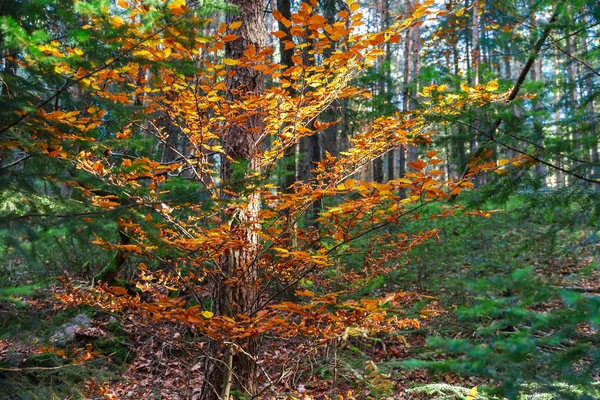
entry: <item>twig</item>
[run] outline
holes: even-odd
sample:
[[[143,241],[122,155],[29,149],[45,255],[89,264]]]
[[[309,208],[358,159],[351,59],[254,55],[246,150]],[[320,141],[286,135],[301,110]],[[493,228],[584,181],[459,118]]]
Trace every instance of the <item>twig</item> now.
[[[10,163],[3,165],[0,166],[0,170],[3,169],[9,168],[29,158],[31,158],[31,155],[29,154],[26,155]]]
[[[82,362],[60,366],[52,367],[33,367],[11,368],[1,368],[0,366],[0,371],[5,372],[19,372],[24,371],[47,370],[59,370],[65,368],[79,366],[84,365],[92,361],[100,359],[106,359],[117,353],[113,352],[113,353],[102,357],[96,358]]]

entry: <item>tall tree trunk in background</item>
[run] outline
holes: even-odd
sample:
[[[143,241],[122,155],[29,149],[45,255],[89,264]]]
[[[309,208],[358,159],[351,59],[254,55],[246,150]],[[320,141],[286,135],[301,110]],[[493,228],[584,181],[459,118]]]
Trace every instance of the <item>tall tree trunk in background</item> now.
[[[383,76],[385,93],[385,105],[387,113],[392,113],[395,109],[392,103],[392,99],[394,88],[391,73],[391,47],[389,41],[385,47],[386,52],[385,55]],[[387,160],[388,180],[394,179],[396,175],[397,153],[397,149],[391,149],[387,155]],[[390,7],[389,0],[382,0],[382,2],[384,9],[382,14],[384,19],[382,23],[382,29],[387,28],[390,22]]]
[[[471,50],[472,52],[471,41],[472,37],[469,34],[468,27],[465,31],[465,54],[467,73],[466,79],[469,84],[472,84],[472,75],[471,71],[472,67],[471,54],[472,56]],[[470,9],[470,5],[469,0],[465,0],[464,5],[465,9]],[[467,22],[467,27],[469,26]]]
[[[479,75],[480,53],[480,39],[479,35],[480,13],[480,0],[475,0],[473,5],[472,40],[472,61],[473,77],[474,85],[479,85]]]
[[[224,212],[234,234],[244,245],[230,250],[218,260],[219,272],[215,279],[213,291],[213,310],[215,314],[234,318],[238,315],[250,315],[256,306],[258,294],[258,272],[256,264],[252,262],[259,248],[259,215],[261,200],[258,191],[247,195],[245,206],[232,206]],[[250,397],[257,392],[257,366],[253,357],[258,354],[259,338],[253,337],[226,344],[216,342],[212,343],[212,356],[206,364],[203,399],[228,399],[231,391],[236,390]],[[259,169],[259,161],[257,157],[257,140],[263,128],[262,116],[254,114],[248,117],[243,124],[231,126],[223,139],[223,146],[225,153],[222,163],[221,178],[225,186],[232,178],[234,168],[229,158],[243,164],[247,163],[247,176]],[[233,0],[232,4],[239,7],[239,12],[227,18],[229,24],[235,21],[242,21],[242,26],[234,32],[239,38],[226,44],[225,57],[240,59],[250,44],[260,51],[265,45],[265,31],[262,1],[252,0]],[[248,68],[235,68],[234,73],[227,75],[226,81],[230,100],[236,100],[248,94],[264,94],[264,77],[261,72]],[[222,193],[222,197],[226,199],[227,195]]]
[[[339,124],[333,124],[326,128],[323,140],[323,147],[324,153],[327,152],[336,158],[339,154],[340,149],[339,147],[338,132]],[[337,9],[337,5],[336,0],[323,0],[324,17],[326,18],[328,24],[333,25],[335,21]],[[336,102],[336,103],[330,105],[324,113],[324,119],[328,122],[336,121],[341,116],[340,108],[340,104]],[[332,42],[330,47],[326,48],[323,52],[324,58],[329,58],[335,50],[335,42]]]
[[[410,28],[411,32],[410,55],[411,62],[410,79],[410,93],[413,100],[410,109],[414,109],[418,108],[417,96],[419,88],[418,85],[418,78],[420,71],[420,26],[417,24]],[[409,146],[408,160],[413,161],[418,159],[418,146]]]
[[[532,100],[533,104],[534,117],[533,118],[533,141],[539,145],[543,145],[544,139],[543,118],[535,114],[543,112],[542,102],[542,98],[536,98]],[[538,58],[534,62],[530,74],[531,81],[543,81],[542,72],[542,59]],[[543,180],[543,186],[546,186],[546,182],[547,166],[541,163],[536,163],[534,170],[535,178]],[[530,20],[533,26],[536,18],[535,14],[536,10],[534,1],[530,1],[529,5],[530,9]],[[543,158],[543,154],[538,156]]]
[[[553,65],[555,80],[554,100],[555,114],[555,136],[558,138],[561,132],[561,110],[559,86],[560,82],[560,69],[558,57],[558,49],[556,49],[553,59]],[[565,173],[559,170],[556,170],[556,183],[558,187],[564,187],[566,183]],[[559,154],[556,159],[556,165],[563,168],[563,163],[561,158]]]
[[[386,88],[386,73],[387,65],[389,62],[389,46],[386,46],[386,55],[379,56],[377,60],[378,68],[378,93],[380,110],[376,110],[376,114],[388,114],[388,106]],[[380,183],[384,182],[384,154],[373,161],[373,181]],[[380,30],[383,31],[387,26],[387,0],[380,0],[379,8]],[[392,157],[392,164],[393,162],[393,155]]]
[[[533,109],[534,113],[533,124],[533,141],[539,145],[543,145],[544,139],[543,119],[534,114],[543,112],[542,99],[535,98],[537,99],[533,99]],[[542,81],[542,70],[541,66],[542,60],[539,59],[535,61],[531,71],[531,81]],[[543,179],[544,185],[545,187],[545,177],[547,173],[547,166],[541,163],[537,163],[534,170],[535,174],[538,179]],[[540,155],[539,157],[544,157]]]
[[[474,0],[473,6],[472,27],[472,55],[471,59],[472,65],[473,83],[476,87],[479,83],[480,45],[479,29],[480,19],[480,0]],[[481,124],[479,119],[483,117],[475,110],[475,118],[472,122],[473,129],[472,127],[470,134],[470,143],[471,157],[475,156],[479,145],[477,138],[478,138],[478,130]],[[473,181],[477,188],[483,184],[483,176],[479,173]]]
[[[297,169],[296,152],[298,146],[297,142],[295,145],[286,147],[284,151],[283,163],[284,165],[284,172],[282,182],[282,192],[286,194],[293,193],[293,185],[296,180]],[[295,52],[293,48],[286,49],[283,38],[279,39],[280,63],[289,69],[294,66],[292,58]],[[291,20],[291,0],[277,0],[277,9],[286,19]],[[295,247],[296,237],[296,230],[288,209],[286,211],[287,229],[289,238],[292,240],[293,247]],[[289,29],[282,23],[278,21],[278,28],[290,37]],[[293,96],[294,89],[290,86],[288,89]],[[282,125],[281,129],[286,128]]]
[[[317,163],[322,160],[319,135],[315,133],[308,137],[304,137],[300,141],[299,153],[300,157],[299,162],[299,179],[304,182],[308,182],[315,177],[314,169]],[[318,223],[317,219],[323,207],[322,206],[321,200],[315,200],[305,214],[307,227],[313,227],[318,228]],[[311,33],[307,27],[306,38],[308,46],[303,48],[302,57],[304,66],[307,67],[315,65],[315,57],[312,51],[314,48],[313,43],[313,39],[310,39]],[[307,128],[313,130],[315,125],[311,121]],[[311,9],[313,8],[309,0],[302,1],[307,3]],[[310,91],[310,88],[305,89]]]
[[[580,125],[577,121],[578,117],[576,113],[578,106],[577,79],[576,61],[566,56],[568,83],[568,89],[569,103],[567,108],[568,110],[568,129],[570,138],[574,143],[575,156],[578,160],[583,158],[583,147],[581,143]],[[566,39],[566,46],[565,50],[569,55],[576,56],[577,48],[575,39],[569,30],[567,30]],[[580,162],[574,162],[573,168],[576,170],[580,167]],[[576,183],[577,179],[572,177],[568,180],[572,183]],[[569,5],[569,11],[571,8]]]
[[[406,111],[417,107],[411,99],[416,98],[416,94],[418,90],[417,85],[420,64],[419,55],[420,45],[419,26],[413,26],[407,29],[406,36],[406,42],[404,48],[405,54],[403,79],[404,87],[404,101],[403,106]],[[418,155],[418,147],[413,145],[407,145],[408,152],[407,161],[413,161],[417,159]],[[408,14],[413,7],[412,0],[405,0],[405,12]]]
[[[410,95],[410,90],[409,86],[410,80],[410,62],[411,40],[411,29],[407,29],[404,38],[403,71],[402,75],[403,79],[402,85],[403,95],[402,109],[404,113],[407,113],[409,109]],[[399,158],[398,162],[399,166],[399,176],[403,177],[406,173],[407,150],[412,146],[408,145],[406,146],[401,146],[399,150]],[[411,4],[410,0],[405,0],[404,7],[405,5],[405,16],[409,13],[411,8]]]
[[[467,159],[464,142],[464,125],[460,124],[457,126],[451,126],[452,136],[452,140],[454,149],[453,153],[457,154],[456,155],[455,177],[459,177],[462,172],[466,167]],[[455,46],[453,50],[454,60],[454,76],[458,76],[460,70],[459,65],[460,60],[457,47]]]
[[[586,69],[583,73],[585,77],[584,81],[586,98],[586,110],[589,133],[589,137],[591,138],[590,149],[590,157],[593,165],[591,173],[592,173],[592,178],[597,179],[600,177],[600,158],[598,150],[598,139],[597,135],[598,131],[597,126],[597,119],[594,95],[594,90],[593,76],[591,72]],[[589,50],[588,40],[586,35],[582,35],[582,46],[583,54],[588,54]],[[595,190],[600,190],[600,185],[593,185]]]

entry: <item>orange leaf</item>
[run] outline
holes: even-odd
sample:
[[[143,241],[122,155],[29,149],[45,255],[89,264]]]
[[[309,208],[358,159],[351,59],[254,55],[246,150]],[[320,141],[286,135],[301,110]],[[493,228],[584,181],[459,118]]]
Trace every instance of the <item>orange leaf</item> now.
[[[308,290],[305,290],[301,291],[296,291],[295,294],[302,297],[315,297],[315,293],[312,292]]]
[[[414,169],[419,170],[421,170],[425,168],[427,164],[426,163],[426,162],[420,160],[416,160],[414,161],[408,162],[408,165]]]
[[[282,14],[277,10],[273,10],[272,13],[273,16],[276,21],[281,22],[282,19],[284,18]]]
[[[283,16],[280,22],[287,28],[290,28],[292,26],[292,22],[288,19],[284,17]]]
[[[312,16],[311,16],[308,22],[308,24],[311,29],[317,29],[323,27],[326,22],[326,19],[320,15],[316,14]]]
[[[222,37],[222,41],[225,42],[229,42],[234,41],[239,37],[236,35],[230,34]]]

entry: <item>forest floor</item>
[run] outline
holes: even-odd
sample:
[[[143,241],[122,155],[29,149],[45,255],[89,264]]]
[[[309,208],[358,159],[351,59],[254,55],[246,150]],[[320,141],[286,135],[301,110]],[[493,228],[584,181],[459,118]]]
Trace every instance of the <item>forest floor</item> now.
[[[600,293],[600,270],[598,260],[600,240],[596,231],[583,224],[565,225],[524,208],[518,203],[508,205],[490,218],[461,217],[437,222],[440,233],[438,241],[422,245],[410,255],[411,263],[386,276],[374,280],[361,290],[363,295],[376,296],[392,292],[407,291],[413,299],[406,312],[420,316],[421,328],[373,338],[354,337],[316,344],[299,340],[263,340],[262,367],[273,376],[284,374],[261,398],[324,398],[401,399],[467,398],[467,394],[474,386],[492,383],[489,379],[450,372],[428,373],[425,369],[408,368],[400,362],[414,359],[441,360],[447,358],[444,353],[430,347],[427,337],[478,339],[482,325],[456,317],[455,309],[476,304],[475,299],[498,293],[487,285],[499,276],[510,276],[520,270],[529,269],[535,279],[559,290],[569,289],[592,296]],[[70,399],[85,398],[150,399],[194,399],[199,397],[205,343],[186,327],[167,323],[150,325],[134,314],[114,315],[91,307],[65,308],[54,296],[65,290],[57,281],[51,280],[44,282],[24,282],[16,288],[0,289],[0,399]],[[557,307],[556,303],[548,301],[533,305],[538,313],[549,313]],[[425,220],[408,227],[416,231],[432,223]],[[584,325],[578,329],[597,335],[591,326]],[[433,308],[442,311],[428,316],[422,310]],[[418,386],[436,384],[419,392]],[[600,374],[589,379],[600,382]],[[497,322],[489,316],[489,324]]]

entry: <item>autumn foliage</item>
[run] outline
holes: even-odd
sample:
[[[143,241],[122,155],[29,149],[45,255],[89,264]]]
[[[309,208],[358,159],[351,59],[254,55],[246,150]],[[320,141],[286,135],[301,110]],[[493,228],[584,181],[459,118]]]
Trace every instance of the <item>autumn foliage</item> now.
[[[102,58],[87,49],[56,41],[32,45],[26,61],[15,60],[25,69],[46,70],[68,82],[52,96],[34,100],[4,129],[29,134],[17,144],[27,153],[40,154],[69,171],[52,177],[77,191],[94,210],[110,215],[117,221],[120,240],[98,236],[93,243],[117,254],[110,273],[100,276],[93,289],[77,287],[65,281],[70,290],[61,297],[66,303],[93,304],[111,311],[132,310],[152,320],[183,324],[217,347],[210,353],[214,359],[245,354],[255,365],[260,355],[250,340],[261,337],[309,339],[317,344],[348,337],[376,335],[419,326],[419,320],[402,316],[411,294],[390,293],[378,298],[358,298],[353,294],[373,278],[400,267],[411,248],[436,237],[435,230],[409,235],[393,228],[404,221],[420,218],[420,210],[430,202],[445,200],[472,186],[470,179],[481,170],[502,170],[502,163],[488,162],[486,154],[472,161],[469,173],[459,180],[448,179],[435,150],[424,151],[422,159],[411,161],[406,175],[383,183],[361,181],[356,175],[362,168],[394,148],[431,145],[436,121],[467,106],[477,106],[506,99],[495,81],[473,87],[463,86],[461,94],[448,93],[444,84],[421,88],[420,96],[428,107],[422,112],[399,112],[375,119],[367,128],[350,138],[350,148],[337,156],[329,155],[314,165],[314,178],[282,189],[275,176],[287,149],[337,123],[321,119],[324,112],[340,99],[366,97],[370,94],[353,86],[353,80],[382,54],[385,43],[400,41],[402,31],[433,14],[429,0],[383,32],[364,34],[358,3],[351,2],[330,21],[316,12],[316,2],[304,2],[289,20],[275,10],[272,16],[289,30],[272,32],[273,41],[282,40],[286,49],[294,49],[293,66],[287,67],[275,61],[274,47],[249,44],[237,58],[228,48],[240,40],[245,27],[235,14],[226,22],[219,23],[196,12],[180,0],[149,6],[142,2],[119,0],[116,10],[104,9],[86,16],[82,30],[101,38],[114,55]],[[123,285],[116,284],[119,265],[130,256],[146,261],[139,263],[136,279]],[[68,92],[82,101],[77,110],[63,109],[57,99]],[[251,371],[258,374],[259,387],[246,390],[252,394],[268,389],[272,378],[262,369]],[[250,90],[248,82],[235,83],[243,74],[266,83],[263,90]],[[303,217],[315,201],[325,206],[314,222]],[[365,260],[361,268],[345,265],[345,256],[362,253]],[[432,218],[444,218],[461,210],[450,204]],[[228,378],[238,390],[244,391],[243,379]],[[358,239],[368,239],[367,250],[353,246]],[[160,153],[147,150],[149,143],[159,144]],[[81,217],[83,223],[93,223],[93,214]],[[216,383],[227,385],[226,376]],[[529,162],[521,157],[510,162]]]

